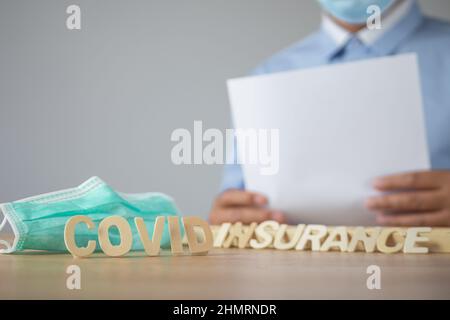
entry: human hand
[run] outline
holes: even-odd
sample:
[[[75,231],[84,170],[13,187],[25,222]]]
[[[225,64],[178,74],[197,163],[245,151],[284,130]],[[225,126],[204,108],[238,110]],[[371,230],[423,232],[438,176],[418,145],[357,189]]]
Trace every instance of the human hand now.
[[[383,195],[370,198],[366,201],[366,207],[376,212],[377,216],[377,223],[384,225],[407,226],[450,226],[450,171],[423,171],[421,172],[416,172],[393,175],[379,178],[374,183],[374,187],[380,191],[393,193]]]
[[[209,219],[212,224],[220,224],[226,222],[240,222],[247,224],[254,222],[261,222],[267,220],[274,220],[281,223],[285,221],[284,213],[274,210],[267,209],[268,199],[264,196],[254,192],[232,189],[234,190],[228,190],[220,194],[216,199],[210,214]]]

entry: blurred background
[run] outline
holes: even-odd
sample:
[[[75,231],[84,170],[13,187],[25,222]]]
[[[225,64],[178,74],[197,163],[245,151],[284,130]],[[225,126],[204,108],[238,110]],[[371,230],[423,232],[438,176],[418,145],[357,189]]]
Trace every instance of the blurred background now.
[[[300,40],[320,25],[320,10],[315,0],[145,0],[140,1],[126,0],[0,0],[0,202],[7,202],[34,195],[76,186],[92,176],[97,175],[121,192],[159,191],[173,196],[183,214],[207,216],[212,200],[219,190],[222,168],[218,165],[173,165],[171,159],[171,150],[175,143],[170,140],[171,132],[179,127],[193,131],[193,120],[202,120],[204,128],[230,128],[230,116],[225,83],[227,79],[246,75],[258,64],[275,52]],[[420,2],[425,13],[450,20],[450,0],[425,0]],[[81,30],[67,30],[66,25],[66,8],[72,4],[81,6]]]

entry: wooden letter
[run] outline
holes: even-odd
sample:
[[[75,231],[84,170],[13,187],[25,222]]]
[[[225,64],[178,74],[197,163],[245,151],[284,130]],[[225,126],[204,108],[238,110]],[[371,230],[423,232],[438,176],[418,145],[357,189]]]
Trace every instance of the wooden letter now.
[[[110,216],[101,221],[99,225],[98,232],[98,236],[100,245],[104,253],[109,256],[115,257],[122,256],[129,252],[132,246],[132,234],[131,229],[126,219],[120,216]],[[119,245],[112,245],[109,238],[109,227],[115,226],[119,231],[121,241]]]
[[[307,225],[303,234],[298,243],[296,247],[296,250],[304,250],[306,245],[308,241],[311,241],[311,250],[314,251],[319,251],[321,246],[321,241],[327,234],[327,227],[323,225]]]
[[[231,225],[231,223],[223,223],[219,228],[219,229],[216,233],[214,238],[214,242],[213,246],[216,248],[221,248],[229,232]]]
[[[75,235],[75,228],[78,223],[83,222],[87,225],[88,229],[93,229],[95,225],[91,219],[86,216],[78,215],[70,218],[66,223],[64,231],[64,239],[67,250],[75,257],[86,257],[90,255],[95,251],[96,245],[96,241],[92,240],[89,240],[87,246],[84,248],[76,246]]]
[[[391,235],[396,232],[404,236],[405,233],[403,229],[399,228],[384,228],[380,233],[380,234],[377,240],[377,248],[380,252],[387,253],[393,253],[401,251],[403,244],[404,241],[400,241],[398,242],[393,246],[388,246],[388,241]]]
[[[368,231],[363,227],[357,227],[352,230],[351,239],[349,245],[347,249],[348,252],[352,252],[356,251],[356,248],[359,242],[362,242],[365,252],[371,253],[375,251],[378,237],[382,229],[378,227],[372,229],[372,230]],[[370,235],[367,234],[370,233]]]
[[[407,230],[404,247],[403,250],[404,253],[428,253],[429,249],[426,247],[417,247],[414,245],[418,242],[428,242],[430,238],[426,237],[422,237],[418,235],[419,233],[426,232],[431,232],[432,228],[428,227],[417,227],[415,228],[411,228],[407,229]]]
[[[279,228],[279,223],[275,221],[264,221],[255,228],[255,234],[257,238],[258,239],[251,239],[250,242],[250,246],[255,249],[261,249],[269,247],[273,240],[273,235],[265,228],[269,228],[275,231]]]
[[[141,217],[135,217],[134,221],[144,247],[146,254],[150,256],[156,256],[159,254],[160,248],[161,239],[163,234],[165,218],[164,216],[158,216],[155,221],[154,225],[153,230],[152,240],[150,240],[146,225],[144,219]]]
[[[347,250],[348,244],[348,238],[347,229],[348,228],[340,226],[342,227],[336,227],[332,229],[327,238],[324,242],[320,249],[320,251],[329,251],[330,249],[335,247],[340,249],[341,253]]]
[[[305,225],[303,224],[299,224],[296,228],[294,233],[288,242],[283,242],[284,235],[287,238],[289,238],[287,231],[287,227],[289,227],[285,224],[282,224],[278,230],[275,235],[274,244],[274,248],[277,249],[282,250],[286,250],[293,249],[298,242],[300,238],[305,227]]]
[[[213,236],[210,228],[207,222],[198,217],[184,217],[182,218],[187,238],[188,242],[189,248],[192,254],[206,253],[212,248],[213,244]],[[196,234],[194,227],[200,227],[203,231],[204,238],[202,244],[198,242]]]
[[[249,241],[252,237],[254,232],[257,225],[257,223],[253,223],[249,226],[245,226],[246,229],[245,232],[241,222],[237,222],[231,226],[228,237],[223,244],[224,249],[225,248],[229,248],[232,246],[235,241],[237,241],[237,247],[242,249],[246,247]]]
[[[179,222],[179,217],[175,216],[169,216],[168,219],[169,232],[171,243],[171,251],[173,255],[178,255],[183,253],[183,250],[181,238],[181,234]]]

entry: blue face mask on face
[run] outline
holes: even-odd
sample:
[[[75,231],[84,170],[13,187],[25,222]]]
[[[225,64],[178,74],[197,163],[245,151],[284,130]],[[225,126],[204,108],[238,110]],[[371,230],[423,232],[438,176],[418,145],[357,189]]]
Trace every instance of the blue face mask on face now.
[[[324,10],[333,16],[348,23],[355,24],[362,24],[366,22],[369,17],[372,13],[367,12],[369,6],[374,5],[379,7],[382,13],[391,6],[394,2],[394,0],[318,0]]]
[[[78,187],[33,197],[18,201],[1,204],[0,210],[3,214],[3,219],[0,223],[0,248],[0,253],[10,253],[29,249],[36,250],[67,252],[64,240],[64,230],[66,222],[73,216],[82,215],[89,217],[97,227],[89,230],[83,223],[78,225],[75,232],[78,246],[85,247],[90,240],[95,240],[97,244],[96,251],[100,250],[97,237],[97,228],[100,221],[109,216],[121,216],[127,220],[132,230],[133,238],[132,250],[144,250],[134,223],[134,217],[142,217],[148,230],[152,230],[157,216],[176,216],[178,212],[172,199],[164,194],[158,193],[126,194],[117,192],[97,177],[93,177]],[[2,230],[8,223],[14,231],[14,240],[9,242],[2,238]],[[121,242],[119,231],[115,228],[110,228],[109,237],[112,244],[116,245]],[[170,238],[167,225],[166,224],[161,241],[161,246],[167,248],[170,244]]]

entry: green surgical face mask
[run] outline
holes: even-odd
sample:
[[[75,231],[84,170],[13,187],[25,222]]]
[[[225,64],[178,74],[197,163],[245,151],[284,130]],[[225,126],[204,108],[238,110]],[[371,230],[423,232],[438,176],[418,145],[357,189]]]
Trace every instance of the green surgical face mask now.
[[[133,241],[132,250],[143,250],[143,246],[140,240],[134,221],[134,217],[143,217],[148,231],[152,232],[154,223],[157,216],[173,216],[179,214],[172,198],[160,193],[128,194],[116,192],[98,177],[93,177],[78,187],[37,196],[9,203],[0,204],[0,209],[3,214],[3,220],[0,224],[0,245],[7,248],[0,248],[0,253],[9,253],[26,250],[39,250],[67,252],[64,241],[64,231],[65,225],[69,218],[78,215],[88,216],[95,224],[96,228],[90,229],[83,223],[77,224],[75,232],[77,245],[84,248],[90,240],[95,240],[97,244],[96,251],[100,250],[97,234],[97,229],[100,221],[109,216],[121,216],[127,220],[133,233]],[[15,236],[12,243],[5,241],[2,237],[2,231],[8,223],[11,226]],[[120,245],[120,234],[117,228],[110,228],[109,233],[112,245]],[[165,224],[161,245],[163,248],[170,246],[168,228]]]

